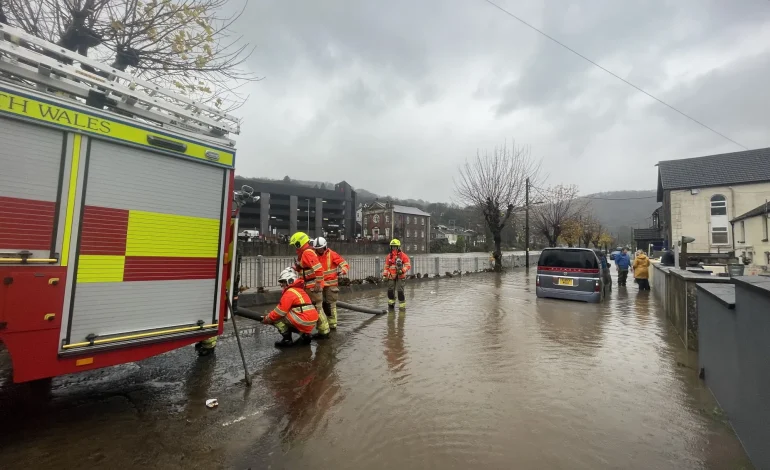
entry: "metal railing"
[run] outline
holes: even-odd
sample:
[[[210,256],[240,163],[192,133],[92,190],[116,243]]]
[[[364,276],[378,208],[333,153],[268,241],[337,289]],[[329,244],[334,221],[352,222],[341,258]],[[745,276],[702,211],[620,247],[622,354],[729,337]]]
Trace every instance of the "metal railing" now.
[[[422,276],[433,276],[459,272],[480,272],[493,267],[493,263],[489,256],[467,257],[439,257],[418,255],[411,258],[411,269],[408,274],[418,274]],[[294,265],[295,258],[287,257],[268,257],[257,256],[242,258],[241,267],[241,286],[248,289],[278,287],[277,279],[281,271],[287,267]],[[350,257],[345,259],[350,266],[348,278],[361,280],[371,277],[380,278],[384,267],[384,257],[370,257]],[[503,267],[507,269],[525,266],[525,254],[505,254],[502,259]],[[530,252],[530,266],[536,265],[540,252]]]

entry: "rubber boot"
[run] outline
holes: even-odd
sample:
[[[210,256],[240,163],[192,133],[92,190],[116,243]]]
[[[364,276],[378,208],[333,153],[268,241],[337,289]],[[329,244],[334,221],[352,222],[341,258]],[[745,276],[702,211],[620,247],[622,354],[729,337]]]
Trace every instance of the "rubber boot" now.
[[[281,348],[289,347],[294,345],[291,332],[288,331],[282,334],[282,339],[279,341],[275,342],[275,346]]]
[[[389,288],[387,292],[388,300],[388,305],[389,309],[395,309],[395,294],[394,289],[390,288]]]
[[[325,333],[320,333],[318,332],[312,335],[312,339],[320,340],[324,340],[329,338],[330,337],[330,333],[329,332]]]
[[[295,343],[295,344],[302,345],[310,345],[311,343],[312,337],[310,334],[303,333],[300,337]]]

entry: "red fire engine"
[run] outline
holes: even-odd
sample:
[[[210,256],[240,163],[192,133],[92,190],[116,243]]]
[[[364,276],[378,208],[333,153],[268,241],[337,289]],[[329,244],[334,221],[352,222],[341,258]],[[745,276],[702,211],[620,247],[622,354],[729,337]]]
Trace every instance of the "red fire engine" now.
[[[233,275],[232,242],[237,223],[230,223],[233,208],[234,144],[226,135],[239,133],[239,120],[225,113],[5,25],[0,25],[0,280],[0,338],[11,357],[15,383],[140,360],[221,334],[227,313],[227,284]]]

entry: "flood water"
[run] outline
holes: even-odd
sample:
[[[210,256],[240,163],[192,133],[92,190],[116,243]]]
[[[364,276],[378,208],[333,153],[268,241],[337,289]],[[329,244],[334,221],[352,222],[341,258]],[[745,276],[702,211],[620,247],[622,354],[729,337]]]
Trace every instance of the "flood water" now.
[[[239,321],[255,385],[249,391],[240,381],[242,372],[232,333],[221,339],[215,356],[196,360],[191,347],[139,363],[54,380],[50,392],[34,395],[25,388],[0,383],[0,453],[4,468],[69,468],[85,465],[103,468],[174,468],[299,469],[486,468],[503,469],[696,468],[725,469],[752,468],[723,414],[697,376],[695,355],[686,352],[649,292],[638,293],[634,284],[622,290],[616,285],[610,299],[602,305],[535,299],[534,275],[522,271],[498,275],[493,273],[411,283],[407,287],[408,312],[374,316],[340,310],[340,327],[331,340],[281,352],[271,346],[277,335],[273,329]],[[385,292],[371,291],[344,299],[366,306],[385,305]],[[219,398],[219,408],[208,411],[202,402],[211,397]]]

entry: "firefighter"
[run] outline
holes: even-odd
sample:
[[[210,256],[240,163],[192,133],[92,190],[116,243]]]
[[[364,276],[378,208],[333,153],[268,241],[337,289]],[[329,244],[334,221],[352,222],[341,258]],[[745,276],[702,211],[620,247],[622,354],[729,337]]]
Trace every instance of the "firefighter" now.
[[[330,331],[328,320],[323,310],[323,297],[324,273],[320,260],[310,244],[310,238],[305,232],[297,232],[290,237],[289,244],[296,248],[297,256],[295,268],[304,283],[304,287],[312,302],[315,306],[318,313],[318,318],[316,338],[321,339],[328,338]]]
[[[337,302],[339,293],[338,280],[338,270],[342,275],[347,275],[349,270],[349,264],[338,253],[328,247],[327,240],[323,237],[319,237],[312,241],[312,246],[318,256],[324,271],[323,304],[323,309],[328,319],[330,329],[334,330],[337,326]]]
[[[318,321],[319,312],[313,304],[308,294],[304,289],[304,283],[297,272],[292,267],[288,267],[280,273],[278,280],[283,292],[278,305],[267,315],[261,320],[265,324],[274,324],[283,337],[274,344],[278,347],[287,347],[296,344],[310,344],[311,336],[310,334]],[[301,336],[297,342],[293,342],[292,333],[297,333]]]
[[[405,309],[406,305],[404,293],[404,283],[406,278],[406,274],[411,268],[409,257],[405,253],[401,251],[401,242],[395,238],[390,241],[390,252],[386,259],[383,276],[388,282],[388,304],[390,309],[395,308],[395,292],[397,287],[399,304],[401,309]]]

